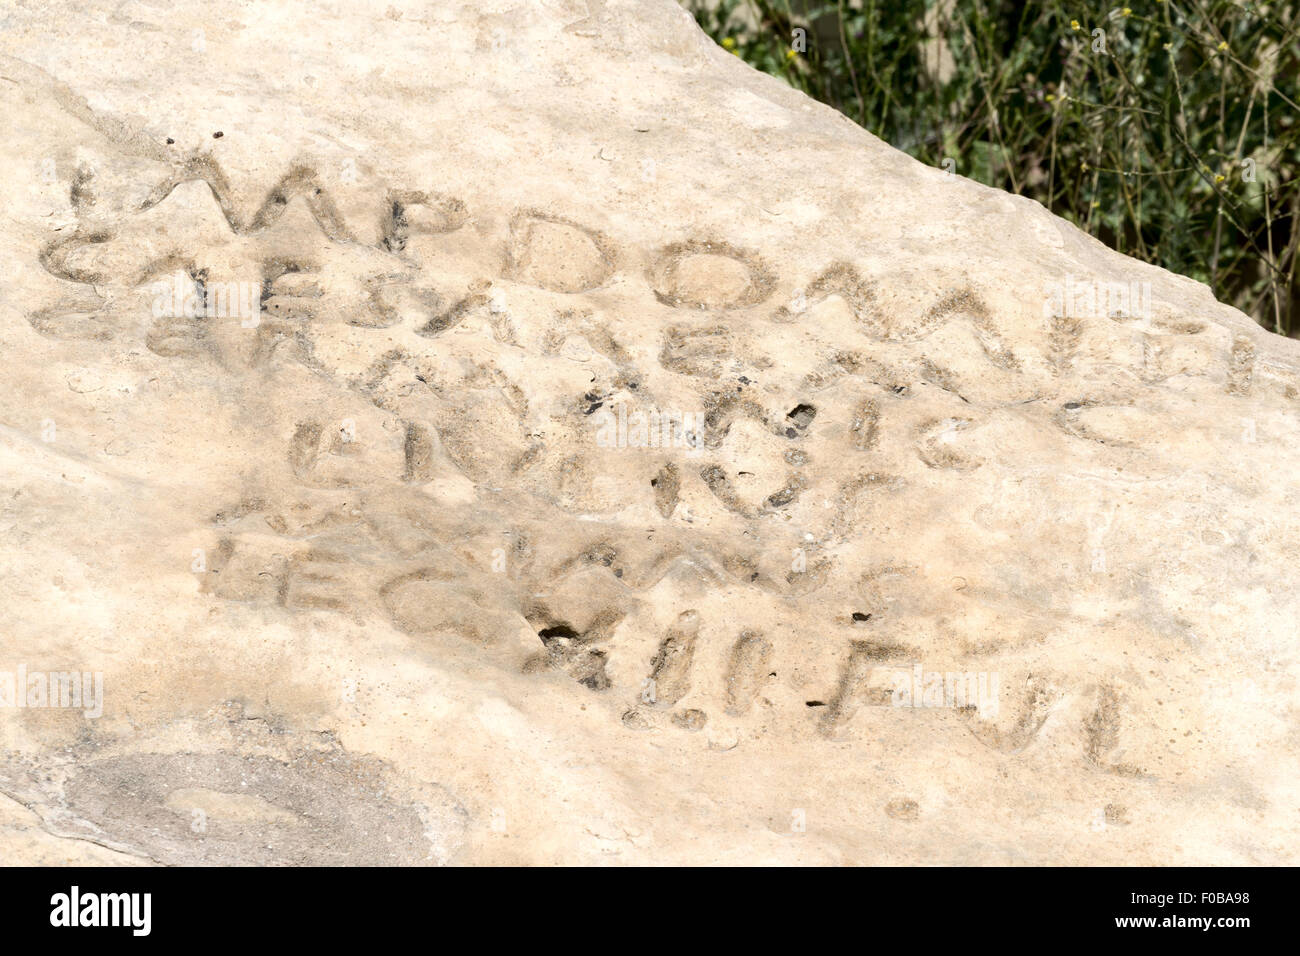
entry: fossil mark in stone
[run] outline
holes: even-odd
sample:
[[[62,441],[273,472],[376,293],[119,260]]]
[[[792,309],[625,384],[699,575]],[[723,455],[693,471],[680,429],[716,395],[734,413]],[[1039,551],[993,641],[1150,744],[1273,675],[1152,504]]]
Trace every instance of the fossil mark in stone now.
[[[1142,362],[1138,377],[1147,385],[1160,383],[1168,378],[1168,374],[1164,371],[1164,351],[1155,336],[1143,333],[1141,337],[1142,353]]]
[[[659,363],[666,369],[688,375],[716,377],[721,373],[723,361],[732,355],[732,336],[728,327],[719,325],[700,327],[677,325],[667,327],[664,332],[663,343],[659,356]]]
[[[968,319],[985,354],[994,365],[1010,370],[1019,369],[1019,363],[994,326],[987,305],[971,288],[963,288],[945,293],[923,312],[909,319],[889,312],[880,305],[875,282],[863,278],[853,265],[841,261],[833,264],[820,274],[803,292],[799,303],[782,306],[772,315],[775,322],[795,322],[808,308],[834,296],[842,300],[863,332],[875,340],[889,342],[915,342],[927,337],[946,322],[961,317]]]
[[[349,574],[354,563],[346,553],[313,547],[289,560],[280,590],[280,603],[287,608],[346,610],[351,603],[347,595]]]
[[[978,341],[986,356],[995,366],[1012,371],[1019,370],[1020,364],[1013,352],[1005,343],[995,327],[989,310],[983,299],[969,288],[962,288],[942,296],[924,315],[916,327],[903,333],[901,337],[906,339],[923,337],[943,323],[962,315],[969,319]]]
[[[1121,395],[1105,400],[1086,399],[1068,402],[1062,405],[1053,416],[1054,423],[1069,435],[1110,447],[1123,448],[1136,448],[1149,444],[1151,437],[1159,432],[1161,421],[1159,415],[1143,408],[1139,402]]]
[[[402,322],[404,317],[402,306],[409,305],[414,312],[422,316],[435,316],[442,311],[442,299],[432,288],[409,285],[407,276],[369,276],[365,281],[365,308],[346,311],[345,320],[348,324],[369,329],[389,328]]]
[[[94,177],[94,170],[83,164],[77,168],[69,190],[69,198],[78,216],[81,217],[97,204],[92,184]]]
[[[771,423],[763,407],[757,401],[742,397],[735,391],[714,391],[701,396],[705,413],[701,438],[706,448],[717,448],[729,432],[736,418],[745,418],[759,422],[780,434],[785,434],[785,426]]]
[[[395,626],[407,634],[422,636],[444,633],[464,637],[481,644],[488,644],[498,639],[509,625],[506,616],[499,613],[490,598],[483,590],[468,583],[463,573],[445,566],[422,568],[403,574],[381,586],[379,593]]]
[[[906,648],[893,642],[881,641],[856,640],[851,642],[849,654],[844,666],[834,694],[820,719],[820,729],[823,734],[829,736],[837,732],[854,714],[864,702],[878,704],[887,702],[883,700],[863,701],[867,695],[869,678],[873,669],[880,664],[903,659],[908,653]]]
[[[1242,335],[1235,338],[1229,360],[1226,390],[1229,394],[1245,395],[1250,392],[1253,380],[1256,350],[1248,337]]]
[[[657,300],[671,307],[722,310],[740,309],[758,304],[770,296],[775,283],[774,273],[759,255],[726,243],[703,240],[690,240],[670,245],[660,250],[651,266],[649,278]]]
[[[725,675],[726,713],[732,716],[744,716],[749,712],[768,673],[772,649],[768,641],[757,631],[744,631],[732,647],[728,658]]]
[[[476,309],[489,305],[490,299],[488,294],[481,292],[471,292],[452,305],[449,309],[431,317],[427,323],[416,330],[416,334],[431,338],[457,326]]]
[[[876,471],[866,471],[844,479],[837,486],[834,497],[830,502],[833,508],[832,517],[825,523],[822,536],[828,543],[842,541],[855,530],[858,524],[856,513],[862,502],[872,500],[877,494],[897,492],[905,487],[905,483],[896,476]]]
[[[695,732],[704,728],[708,720],[706,712],[695,708],[689,708],[673,714],[671,719],[673,724],[683,730]]]
[[[1169,315],[1159,315],[1149,318],[1115,309],[1108,314],[1109,319],[1121,325],[1140,328],[1150,333],[1166,336],[1183,336],[1200,334],[1206,330],[1206,324],[1198,321],[1176,318]]]
[[[916,448],[922,461],[931,468],[967,471],[980,467],[983,461],[962,448],[959,436],[975,424],[973,420],[965,417],[949,417],[925,422],[917,430]]]
[[[288,461],[295,477],[305,485],[320,488],[344,488],[357,484],[363,468],[376,463],[366,443],[356,436],[354,423],[346,419],[328,427],[316,419],[298,422],[289,444]]]
[[[729,509],[743,515],[749,513],[736,493],[724,469],[717,465],[709,465],[701,468],[700,475],[711,492]]]
[[[649,677],[653,689],[651,702],[657,705],[670,707],[678,702],[690,689],[690,673],[700,626],[699,613],[689,609],[681,613],[662,640],[651,666]]]
[[[1123,753],[1119,748],[1122,717],[1121,699],[1117,689],[1112,683],[1103,683],[1096,688],[1094,706],[1083,722],[1084,755],[1088,763],[1121,776],[1142,776],[1146,774],[1145,769],[1131,764],[1119,762],[1117,758]]]
[[[434,448],[433,438],[429,428],[418,423],[407,423],[404,446],[405,471],[403,477],[406,482],[427,482],[431,477]]]
[[[526,674],[549,669],[557,669],[565,672],[576,681],[592,690],[601,691],[608,689],[612,685],[606,670],[609,651],[596,645],[606,642],[626,616],[626,610],[610,607],[597,612],[585,629],[580,632],[567,622],[555,620],[540,606],[525,616],[531,621],[545,623],[537,632],[545,648],[543,653],[528,660],[523,667]]]
[[[854,411],[849,430],[852,447],[860,451],[866,451],[875,447],[879,433],[880,407],[876,400],[867,398],[859,402]]]
[[[434,331],[445,308],[432,289],[410,285],[409,263],[383,261],[412,234],[456,229],[466,218],[461,201],[420,192],[396,191],[389,193],[387,233],[377,249],[360,247],[314,168],[303,164],[294,165],[268,193],[263,203],[246,216],[237,211],[226,175],[210,156],[192,158],[152,190],[136,211],[141,214],[165,204],[182,183],[204,182],[229,227],[228,250],[245,259],[252,258],[262,270],[263,287],[260,305],[265,316],[302,322],[322,311],[340,314],[347,323],[368,328],[385,328],[401,321],[403,300],[410,300],[410,311],[431,317]],[[52,241],[38,254],[42,266],[54,276],[85,285],[109,285],[111,297],[165,271],[208,272],[213,264],[176,252],[156,257],[155,246],[169,242],[190,250],[197,240],[187,229],[202,230],[203,222],[172,216],[166,221],[178,223],[171,232],[148,219],[127,218],[112,229],[81,227],[71,236]],[[323,268],[292,261],[284,252],[299,247],[319,252],[319,239],[327,240],[331,270],[340,270],[361,289],[360,296],[343,288],[337,301],[323,302],[320,281],[302,281],[286,274]],[[28,317],[39,332],[54,337],[87,337],[86,326],[110,327],[112,323],[90,323],[76,315],[80,310],[63,303]],[[307,209],[320,233],[315,238],[275,226],[298,200]],[[265,328],[250,363],[259,364],[270,351]],[[195,357],[205,350],[183,347],[173,353],[165,343],[157,353]],[[248,244],[260,244],[275,254],[261,258]],[[223,276],[229,271],[229,259],[217,256]],[[302,335],[303,328],[277,330]],[[217,296],[224,294],[223,283],[215,286]]]
[[[878,328],[882,322],[876,311],[874,285],[863,279],[856,269],[847,262],[835,262],[819,275],[803,292],[802,301],[797,305],[786,305],[779,308],[772,318],[779,322],[794,322],[808,306],[815,305],[832,296],[838,296],[843,301],[858,322],[870,328]]]
[[[28,313],[28,322],[37,333],[52,339],[107,341],[115,337],[116,331],[112,318],[101,310],[102,301],[88,297],[63,299],[51,306]]]
[[[956,374],[949,369],[939,365],[929,358],[924,356],[917,362],[917,370],[922,380],[954,395],[969,405],[969,401],[961,393],[962,385]]]
[[[305,164],[296,164],[271,188],[260,205],[248,217],[241,216],[235,207],[229,180],[218,162],[206,154],[187,159],[180,171],[160,183],[140,206],[142,212],[162,203],[180,184],[201,180],[208,186],[232,231],[237,235],[260,232],[279,220],[292,200],[301,197],[321,230],[326,236],[335,241],[349,240],[353,237],[322,179],[314,168]]]
[[[468,219],[468,211],[463,201],[440,194],[408,190],[394,190],[389,192],[386,203],[387,211],[383,221],[381,242],[388,251],[396,253],[403,251],[411,235],[448,233],[459,229]]]
[[[590,291],[603,285],[614,275],[617,259],[612,242],[602,234],[570,220],[537,211],[525,211],[516,215],[511,224],[511,240],[504,272],[506,278],[560,293],[577,293]]]
[[[1059,376],[1065,374],[1071,370],[1083,331],[1083,321],[1078,318],[1066,316],[1052,316],[1049,325],[1050,360],[1053,373]]]
[[[833,557],[823,556],[807,562],[802,570],[791,569],[786,572],[785,579],[787,586],[787,593],[792,596],[805,595],[818,590],[825,585],[834,566],[835,562]]]
[[[861,610],[877,621],[884,616],[897,597],[897,585],[906,579],[911,578],[917,574],[917,568],[909,565],[888,564],[871,568],[860,576],[859,582]]]
[[[257,605],[266,605],[278,602],[287,580],[288,558],[285,554],[260,552],[240,547],[233,537],[222,537],[212,557],[211,566],[203,581],[203,590],[224,600]]]
[[[651,484],[654,489],[656,508],[664,518],[670,518],[678,504],[681,483],[679,470],[676,464],[669,462],[662,467],[655,478],[651,479]]]
[[[973,705],[969,705],[961,711],[972,734],[983,743],[993,749],[1010,754],[1019,753],[1031,744],[1043,727],[1060,697],[1060,692],[1046,678],[1036,675],[1029,675],[1022,692],[1010,701],[1006,701],[1008,687],[999,687],[999,720],[981,717]]]
[[[915,800],[904,798],[897,798],[887,803],[884,808],[886,815],[893,819],[908,822],[916,821],[919,817],[919,805]]]
[[[74,264],[71,260],[75,254],[89,246],[103,244],[112,240],[113,236],[111,232],[97,230],[86,233],[79,232],[65,238],[55,240],[46,245],[38,255],[38,260],[44,269],[52,275],[73,282],[83,284],[94,284],[103,282],[107,277],[103,273]]]

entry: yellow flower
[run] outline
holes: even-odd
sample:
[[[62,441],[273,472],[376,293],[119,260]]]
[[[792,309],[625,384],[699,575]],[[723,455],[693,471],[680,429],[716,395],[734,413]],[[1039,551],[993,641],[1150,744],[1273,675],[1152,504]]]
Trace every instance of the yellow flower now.
[[[1127,17],[1131,16],[1132,12],[1131,8],[1126,7],[1122,9],[1121,14],[1123,17]]]
[[[1100,203],[1099,201],[1092,201],[1090,205],[1091,205],[1091,208],[1095,208],[1099,207]]]
[[[1226,177],[1222,174],[1217,174],[1214,180],[1216,184],[1224,181]]]
[[[1078,30],[1081,28],[1078,20],[1072,20],[1070,25],[1072,30]]]
[[[1218,45],[1217,50],[1223,51],[1228,49],[1228,43],[1225,41],[1221,41]]]
[[[1045,98],[1047,102],[1052,102],[1056,99],[1055,94],[1047,94]]]
[[[1172,42],[1168,42],[1163,45],[1163,49],[1167,51],[1172,50]]]
[[[1089,168],[1089,165],[1086,161],[1082,163],[1082,171],[1087,172]]]
[[[794,60],[798,55],[797,50],[789,49],[786,54],[786,61]]]
[[[733,37],[727,36],[722,41],[722,45],[725,49],[734,50],[736,46],[736,41]]]

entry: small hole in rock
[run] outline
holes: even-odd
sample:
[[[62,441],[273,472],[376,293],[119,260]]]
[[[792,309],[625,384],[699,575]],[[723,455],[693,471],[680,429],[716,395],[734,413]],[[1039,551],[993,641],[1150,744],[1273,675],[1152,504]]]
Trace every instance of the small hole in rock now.
[[[797,429],[804,429],[809,425],[816,415],[816,408],[809,404],[799,404],[786,415],[791,421]]]
[[[551,640],[559,638],[572,639],[578,637],[578,632],[573,628],[566,624],[558,624],[542,629],[537,634],[544,644],[548,644]]]

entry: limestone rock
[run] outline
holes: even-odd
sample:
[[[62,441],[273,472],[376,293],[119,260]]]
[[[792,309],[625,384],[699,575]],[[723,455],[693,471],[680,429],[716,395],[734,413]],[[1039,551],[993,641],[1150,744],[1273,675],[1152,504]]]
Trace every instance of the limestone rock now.
[[[108,863],[1296,863],[1296,568],[1300,555],[1300,348],[1263,331],[1194,282],[1118,255],[1032,203],[923,166],[713,45],[671,1],[262,3],[67,0],[10,5],[0,21],[1,334],[6,386],[0,394],[0,587],[5,621],[0,696],[0,857],[18,861]]]

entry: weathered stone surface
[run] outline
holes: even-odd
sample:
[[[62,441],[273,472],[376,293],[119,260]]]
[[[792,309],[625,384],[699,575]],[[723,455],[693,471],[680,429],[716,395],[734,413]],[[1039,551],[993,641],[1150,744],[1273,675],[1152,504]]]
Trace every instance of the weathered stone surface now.
[[[4,235],[0,245],[0,582],[5,622],[0,671],[102,673],[102,716],[63,706],[0,707],[0,856],[21,861],[109,863],[1295,863],[1297,794],[1296,597],[1300,348],[1264,332],[1195,283],[1115,254],[1034,204],[925,167],[713,46],[668,0],[507,3],[78,3],[11,4],[0,23]],[[925,693],[929,671],[997,681],[985,704]],[[1132,291],[1126,306],[1067,303],[1062,293],[1097,283]],[[898,677],[920,666],[919,706],[900,706]]]

